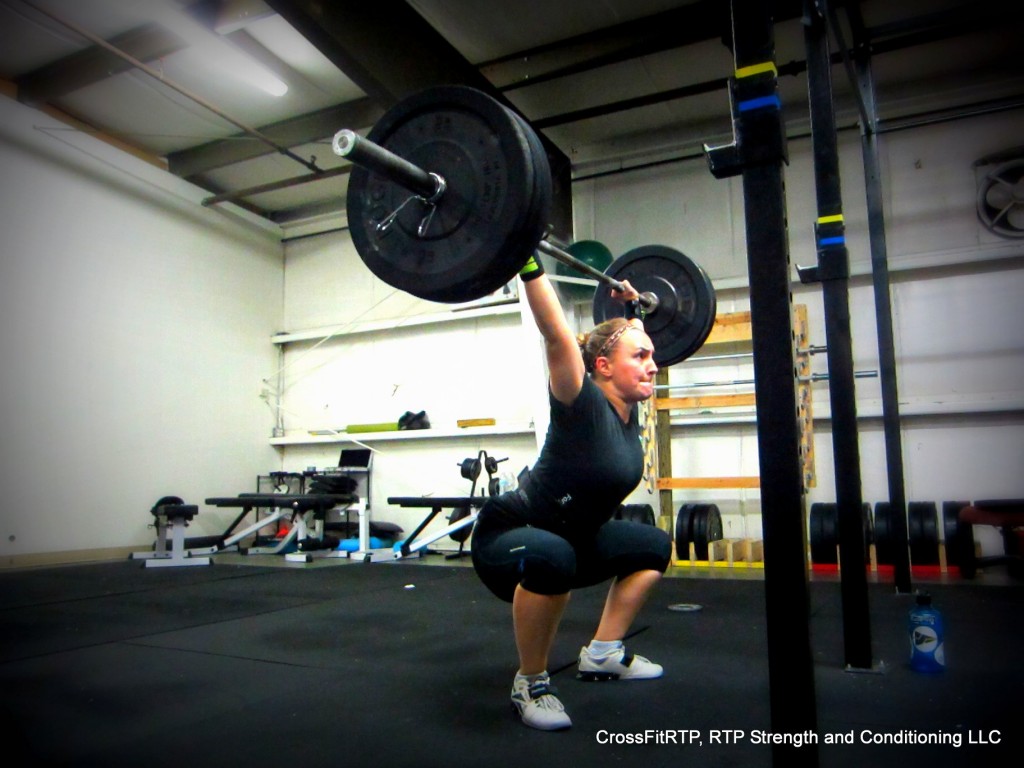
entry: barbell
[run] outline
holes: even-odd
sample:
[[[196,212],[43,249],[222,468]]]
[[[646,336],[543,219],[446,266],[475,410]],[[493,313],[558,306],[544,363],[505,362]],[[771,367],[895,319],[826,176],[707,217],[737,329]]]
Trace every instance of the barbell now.
[[[612,262],[603,273],[546,239],[553,197],[550,167],[542,143],[526,121],[487,94],[464,86],[440,86],[415,93],[388,110],[364,138],[348,128],[338,131],[331,142],[334,153],[353,163],[346,200],[349,229],[354,246],[366,266],[385,283],[420,298],[443,303],[463,303],[489,296],[513,279],[537,250],[599,282],[593,310],[595,324],[628,312],[606,289],[621,290],[626,280],[640,293],[639,308],[655,348],[654,361],[664,368],[696,353],[710,333],[716,314],[715,290],[703,269],[680,251],[661,245],[640,246]]]

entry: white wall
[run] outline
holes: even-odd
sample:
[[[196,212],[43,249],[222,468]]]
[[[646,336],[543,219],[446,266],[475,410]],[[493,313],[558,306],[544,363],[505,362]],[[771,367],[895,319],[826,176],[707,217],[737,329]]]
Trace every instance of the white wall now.
[[[350,244],[347,234],[332,233],[287,244],[285,292],[285,324],[288,332],[327,326],[325,337],[285,346],[283,394],[287,430],[345,427],[350,424],[396,422],[404,412],[427,410],[434,427],[454,428],[457,419],[492,417],[504,424],[527,424],[533,416],[521,397],[515,397],[519,383],[510,361],[522,357],[525,343],[518,314],[470,319],[429,326],[406,325],[417,316],[452,312],[452,306],[422,301],[382,283],[365,267]],[[388,318],[394,319],[379,331],[353,334],[360,323]]]
[[[268,336],[281,327],[283,267],[279,234],[240,216],[199,206],[199,190],[10,100],[0,98],[0,244],[0,392],[2,433],[0,554],[4,563],[21,562],[35,554],[149,547],[154,538],[149,510],[159,496],[173,494],[202,506],[190,534],[220,533],[233,515],[202,508],[203,498],[254,489],[256,475],[278,467],[279,459],[268,444],[273,414],[259,398],[261,378],[274,370],[276,358]]]
[[[883,187],[890,269],[963,263],[1022,255],[1020,242],[999,238],[981,227],[975,215],[976,179],[985,171],[972,168],[972,162],[985,155],[1020,145],[1024,118],[1020,110],[887,134],[880,138]],[[746,285],[744,206],[740,178],[713,179],[703,157],[608,175],[573,184],[577,239],[594,238],[606,244],[616,256],[640,244],[661,243],[681,250],[706,268],[718,289]],[[809,138],[789,141],[789,163],[785,170],[790,248],[793,265],[814,263],[813,223],[817,217],[812,154]],[[863,167],[859,136],[849,131],[839,134],[841,176],[847,240],[854,272],[868,273],[870,257]]]
[[[881,138],[885,203],[902,412],[907,499],[929,501],[1024,495],[1019,467],[1024,466],[1024,340],[1020,298],[1024,293],[1024,243],[997,238],[979,225],[974,211],[977,171],[970,166],[977,157],[1019,144],[1021,116],[1016,112],[891,134]],[[397,418],[404,410],[426,409],[442,428],[453,419],[490,414],[501,423],[543,418],[535,376],[519,362],[537,354],[526,327],[509,317],[333,339],[311,352],[297,344],[285,354],[298,375],[285,396],[293,427],[304,429]],[[708,269],[718,292],[720,313],[747,309],[744,203],[739,179],[715,180],[700,158],[574,183],[577,237],[601,240],[617,255],[641,244],[660,243],[679,248]],[[286,246],[286,314],[288,330],[383,317],[401,318],[440,310],[385,287],[360,263],[344,232],[297,241]],[[387,495],[462,494],[469,488],[454,465],[483,446],[493,455],[509,454],[516,470],[536,456],[530,435],[371,443],[376,448],[374,516],[409,526],[423,516],[380,503]],[[859,370],[878,370],[878,358],[860,138],[850,133],[841,136],[845,216],[854,274],[851,286],[855,367]],[[673,433],[674,476],[757,475],[758,469],[756,430],[750,413],[733,424],[719,415],[681,421]],[[792,141],[786,177],[792,264],[813,265],[814,184],[810,141]],[[874,503],[888,498],[878,379],[857,379],[864,499]],[[676,491],[674,504],[710,498],[722,508],[727,535],[758,537],[760,530],[758,491]],[[815,384],[817,486],[808,494],[810,502],[835,500],[827,383]],[[685,363],[671,369],[672,383],[752,377],[750,360],[717,365]],[[281,457],[287,470],[335,463],[340,444],[283,447]],[[793,284],[794,302],[808,305],[812,344],[825,344],[820,286]],[[814,357],[814,372],[825,372],[825,355]],[[640,488],[631,501],[650,498]]]

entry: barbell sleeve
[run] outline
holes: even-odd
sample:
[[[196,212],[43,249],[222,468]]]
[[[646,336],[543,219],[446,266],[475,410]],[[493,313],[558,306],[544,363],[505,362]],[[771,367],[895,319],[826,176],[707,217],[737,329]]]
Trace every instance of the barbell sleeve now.
[[[348,160],[354,164],[380,174],[413,193],[431,202],[436,201],[444,189],[444,180],[438,175],[427,171],[348,129],[342,129],[333,137],[332,148],[335,154]]]

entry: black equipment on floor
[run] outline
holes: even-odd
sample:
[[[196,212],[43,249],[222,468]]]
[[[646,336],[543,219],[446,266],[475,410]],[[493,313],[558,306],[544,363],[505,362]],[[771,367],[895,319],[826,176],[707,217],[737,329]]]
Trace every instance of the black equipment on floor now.
[[[205,540],[196,544],[200,548],[197,552],[190,548],[190,543],[185,537],[185,529],[198,513],[198,506],[186,504],[179,496],[166,496],[160,498],[150,510],[154,518],[154,524],[157,529],[157,539],[152,551],[132,553],[131,559],[143,560],[143,567],[205,566],[212,564],[209,555],[217,546],[210,547],[210,542]]]
[[[482,470],[488,474],[487,492],[491,497],[500,493],[500,481],[496,476],[499,463],[506,461],[507,457],[499,459],[489,456],[485,450],[480,450],[477,456],[464,459],[458,465],[462,477],[471,481],[471,488],[468,497],[389,497],[388,502],[404,507],[425,507],[431,510],[408,538],[402,543],[395,556],[406,557],[418,552],[428,553],[427,545],[447,535],[460,544],[457,552],[446,555],[446,559],[458,558],[466,554],[464,544],[470,537],[480,508],[487,499],[483,494],[475,495]],[[420,541],[416,539],[436,516],[444,509],[452,509],[447,519],[449,525],[444,529]]]
[[[723,540],[723,530],[719,507],[713,503],[688,503],[681,506],[676,516],[675,537],[676,556],[680,559],[690,559],[690,544],[694,549],[694,559],[699,561],[708,560],[710,542]]]
[[[471,529],[478,515],[478,510],[487,499],[483,496],[453,497],[388,497],[388,503],[407,508],[416,507],[431,509],[428,514],[407,539],[403,541],[396,553],[396,557],[408,557],[423,550],[431,543],[445,536],[450,536],[465,529]],[[456,518],[445,529],[420,541],[416,539],[432,520],[444,509],[452,509],[453,513],[448,519]],[[458,557],[464,554],[461,541],[459,551],[445,557]],[[460,510],[472,510],[467,514],[463,514]]]
[[[206,504],[226,508],[240,508],[241,512],[229,528],[222,546],[236,545],[250,535],[269,524],[287,516],[291,524],[289,531],[269,547],[238,548],[242,554],[279,554],[293,544],[297,545],[308,537],[304,517],[309,512],[315,520],[322,521],[330,510],[340,506],[349,506],[359,502],[359,497],[354,494],[270,494],[244,493],[234,497],[212,497],[205,500]],[[251,525],[239,531],[233,531],[249,513],[258,508],[264,508],[274,510],[270,515],[259,519]],[[306,544],[304,548],[307,552],[311,545]]]

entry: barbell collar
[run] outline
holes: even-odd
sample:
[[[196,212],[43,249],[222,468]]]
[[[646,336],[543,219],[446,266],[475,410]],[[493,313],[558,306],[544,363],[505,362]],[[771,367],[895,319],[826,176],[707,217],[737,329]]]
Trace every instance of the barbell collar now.
[[[342,129],[333,137],[332,148],[335,154],[346,159],[355,164],[387,178],[430,203],[436,203],[445,190],[445,180],[437,174],[429,172],[395,154],[349,129]]]
[[[639,298],[640,303],[644,308],[644,313],[649,314],[654,312],[658,309],[659,301],[658,296],[654,293],[650,291],[640,293]]]

